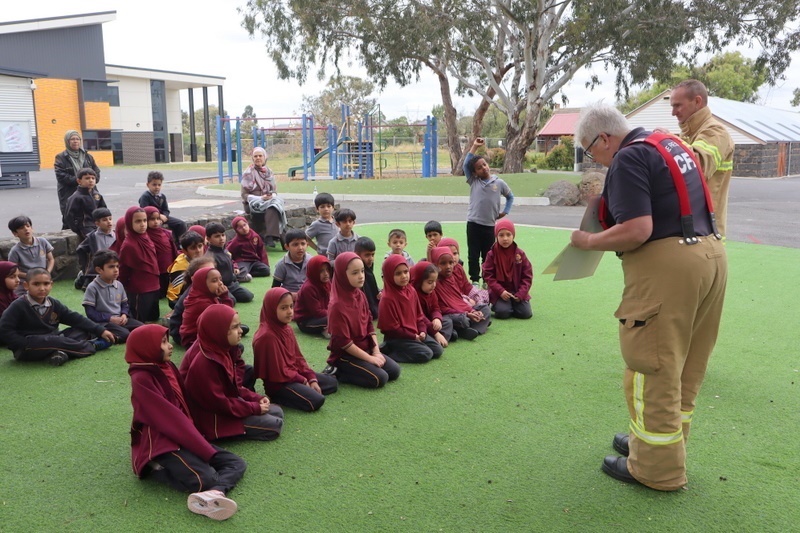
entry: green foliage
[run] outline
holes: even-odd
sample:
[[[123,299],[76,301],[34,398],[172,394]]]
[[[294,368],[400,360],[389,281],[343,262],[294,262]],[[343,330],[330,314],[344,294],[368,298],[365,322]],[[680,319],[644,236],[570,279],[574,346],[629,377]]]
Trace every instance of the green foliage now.
[[[552,149],[544,158],[544,164],[538,168],[557,170],[572,170],[574,166],[574,142],[571,136],[562,136],[559,144]]]
[[[258,127],[258,121],[255,120],[240,121],[240,130],[242,139],[252,139],[253,135],[253,129]],[[252,106],[248,104],[239,118],[254,118],[257,116]]]
[[[532,168],[544,168],[546,154],[542,152],[527,152],[525,158],[525,162]]]
[[[495,168],[502,168],[505,162],[506,150],[500,147],[495,148],[491,148],[487,150],[486,158],[488,163],[490,167]]]
[[[796,108],[800,103],[800,88],[795,88],[793,91],[793,97],[791,101],[791,105]]]
[[[490,106],[483,119],[481,134],[486,138],[505,138],[506,134],[506,129],[508,122],[508,117],[494,105]]]
[[[394,126],[384,129],[382,135],[387,138],[390,137],[413,138],[417,132],[415,130],[420,129],[408,126],[409,122],[407,117],[402,116],[397,118],[387,121],[385,125]]]
[[[350,113],[354,121],[363,120],[363,116],[374,108],[377,100],[369,96],[374,92],[374,83],[361,78],[341,75],[330,78],[326,87],[319,96],[303,96],[302,111],[314,116],[316,125],[341,124],[341,105],[345,104],[350,106]]]

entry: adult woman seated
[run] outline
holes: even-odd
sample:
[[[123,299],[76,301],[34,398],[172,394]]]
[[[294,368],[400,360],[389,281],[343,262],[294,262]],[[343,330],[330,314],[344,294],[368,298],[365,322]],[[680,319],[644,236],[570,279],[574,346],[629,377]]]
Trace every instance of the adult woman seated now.
[[[82,146],[82,139],[79,132],[75,130],[68,130],[65,134],[64,139],[66,150],[55,156],[54,168],[57,180],[57,191],[60,209],[63,221],[68,199],[77,189],[77,173],[83,168],[90,168],[94,170],[98,183],[100,179],[100,171],[93,158]],[[69,229],[65,222],[62,222],[62,229]]]
[[[286,219],[283,200],[277,196],[276,180],[271,170],[266,165],[267,156],[265,150],[259,146],[253,149],[252,158],[253,162],[243,174],[241,182],[241,193],[246,212],[250,213],[256,231],[263,234],[266,246],[274,247],[277,240],[279,242],[286,225]]]

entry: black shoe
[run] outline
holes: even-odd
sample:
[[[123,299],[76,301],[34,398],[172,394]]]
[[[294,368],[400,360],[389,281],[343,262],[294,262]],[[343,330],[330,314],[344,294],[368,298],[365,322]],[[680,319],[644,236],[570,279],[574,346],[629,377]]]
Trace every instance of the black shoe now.
[[[479,332],[473,328],[466,328],[460,331],[459,338],[462,338],[466,340],[473,340],[479,336]]]
[[[324,374],[333,375],[337,372],[337,367],[331,365],[327,365],[322,372]]]
[[[249,326],[248,326],[244,324],[240,324],[240,328],[242,329],[242,337],[246,336],[249,332],[250,330]]]
[[[615,479],[626,483],[635,484],[640,484],[640,482],[633,477],[628,470],[627,465],[627,458],[611,455],[605,457],[601,468],[604,473]]]
[[[456,342],[459,338],[459,337],[458,333],[454,330],[452,333],[450,338],[448,342]]]
[[[625,433],[617,433],[613,439],[612,444],[612,448],[623,456],[628,457],[629,455],[629,434]]]
[[[61,366],[69,360],[69,356],[65,352],[61,351],[56,351],[47,358],[48,363],[52,366],[56,367]]]

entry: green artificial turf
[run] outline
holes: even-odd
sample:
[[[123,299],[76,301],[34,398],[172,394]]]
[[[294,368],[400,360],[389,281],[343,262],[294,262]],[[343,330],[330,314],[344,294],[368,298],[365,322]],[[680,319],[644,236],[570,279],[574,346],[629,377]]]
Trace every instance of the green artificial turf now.
[[[730,270],[726,305],[719,340],[698,402],[688,452],[689,491],[661,493],[611,480],[599,470],[614,433],[628,428],[614,313],[622,287],[620,262],[607,253],[594,277],[554,283],[551,276],[536,274],[531,296],[535,317],[529,321],[495,321],[487,334],[473,342],[461,341],[446,349],[441,359],[422,366],[404,365],[400,379],[375,392],[344,385],[317,414],[287,410],[283,434],[275,443],[227,442],[223,445],[246,459],[249,469],[232,495],[241,510],[227,522],[216,524],[185,509],[186,496],[149,480],[139,481],[130,470],[130,388],[121,345],[59,368],[14,362],[9,351],[0,348],[0,430],[2,437],[0,531],[192,531],[202,527],[223,531],[477,531],[789,531],[797,528],[800,461],[797,454],[799,381],[796,332],[800,250],[728,242]],[[568,241],[568,231],[518,228],[517,241],[540,272]],[[250,328],[245,359],[251,361],[249,345],[256,329],[261,297],[272,281],[270,277],[248,284],[258,297],[253,303],[236,306]],[[326,358],[325,341],[299,334],[300,345],[311,365],[320,371]],[[356,231],[375,240],[381,258],[390,224],[356,226]],[[77,309],[82,294],[60,281],[52,294]],[[407,224],[413,257],[424,254],[421,224]],[[446,234],[464,240],[464,223],[444,224]],[[174,359],[179,362],[183,351],[176,347]]]
[[[339,194],[400,195],[433,196],[469,196],[469,187],[465,184],[463,176],[439,176],[435,178],[409,178],[348,180],[296,181],[282,182],[278,184],[279,191],[285,193],[312,193],[315,187],[320,192],[328,192],[334,195]],[[582,176],[578,173],[554,172],[507,174],[501,176],[510,186],[516,197],[540,197],[550,184],[559,180],[566,180],[577,184]],[[240,190],[238,182],[233,184],[211,185],[211,189]]]

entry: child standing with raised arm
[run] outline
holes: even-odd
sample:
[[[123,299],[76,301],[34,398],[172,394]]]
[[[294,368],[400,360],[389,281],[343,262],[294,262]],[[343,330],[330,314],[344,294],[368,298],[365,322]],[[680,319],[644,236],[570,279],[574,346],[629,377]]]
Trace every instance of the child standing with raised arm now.
[[[469,277],[473,283],[478,283],[481,273],[480,266],[494,243],[494,228],[496,220],[509,214],[513,203],[514,196],[509,186],[495,175],[491,175],[488,163],[482,156],[477,156],[476,152],[485,145],[484,138],[476,138],[470,150],[465,159],[463,168],[465,173],[467,183],[470,187],[470,197],[467,218],[467,236]],[[507,198],[502,212],[500,206],[500,196]]]
[[[32,228],[32,220],[23,214],[10,220],[8,226],[11,233],[20,240],[11,249],[8,256],[8,260],[16,264],[18,268],[18,277],[24,281],[28,270],[35,268],[43,268],[52,274],[55,263],[53,253],[53,246],[43,237],[35,237]],[[24,285],[20,284],[15,291],[19,297],[25,293]]]
[[[334,206],[335,204],[334,197],[328,193],[320,193],[315,196],[314,201],[315,207],[320,217],[305,229],[308,237],[308,245],[317,252],[318,255],[327,256],[328,245],[331,239],[334,238],[338,230],[333,217]]]
[[[237,511],[237,504],[225,496],[243,476],[247,465],[240,457],[208,442],[196,428],[187,405],[185,388],[179,371],[171,361],[172,347],[168,340],[166,327],[153,324],[146,325],[131,333],[126,347],[125,358],[131,380],[131,400],[133,415],[130,431],[131,437],[131,455],[133,471],[140,478],[149,477],[183,492],[191,492],[186,503],[190,511],[217,520],[225,520]]]
[[[329,310],[329,330],[331,337],[328,347],[330,353],[324,373],[335,374],[339,381],[367,388],[381,388],[389,381],[397,379],[400,374],[400,367],[395,361],[381,353],[365,297],[360,290],[364,283],[364,264],[354,252],[344,252],[337,257],[334,267],[334,279]]]
[[[293,298],[288,290],[281,288],[272,288],[265,295],[262,306],[259,327],[253,341],[255,376],[263,381],[266,393],[282,405],[309,412],[319,410],[324,403],[326,395],[336,393],[339,383],[333,376],[314,372],[309,366],[301,352],[293,331],[290,325],[293,318]]]
[[[429,321],[425,318],[416,292],[410,284],[410,275],[408,265],[401,255],[393,254],[382,263],[382,270],[384,282],[384,294],[380,301],[380,309],[378,327],[384,335],[384,342],[381,346],[381,351],[399,363],[425,363],[442,355],[443,349],[436,339],[427,335]]]
[[[157,208],[161,222],[171,231],[176,244],[180,242],[180,238],[186,231],[186,226],[185,222],[177,218],[170,216],[170,211],[166,197],[161,191],[163,184],[163,174],[158,171],[150,171],[147,177],[147,190],[139,197],[139,206],[144,208],[149,206]]]
[[[518,247],[514,240],[515,236],[515,226],[509,219],[503,219],[497,223],[495,230],[497,241],[490,251],[483,265],[483,276],[489,288],[491,302],[495,317],[501,319],[513,317],[523,319],[530,319],[533,314],[531,309],[529,292],[533,281],[533,269],[523,250]]]
[[[107,330],[112,332],[122,343],[126,342],[130,332],[143,324],[139,321],[129,317],[130,312],[127,295],[123,286],[117,279],[119,274],[119,258],[115,251],[108,250],[101,250],[93,258],[94,269],[97,275],[87,287],[84,295],[83,304],[87,317],[94,322],[100,324]]]

